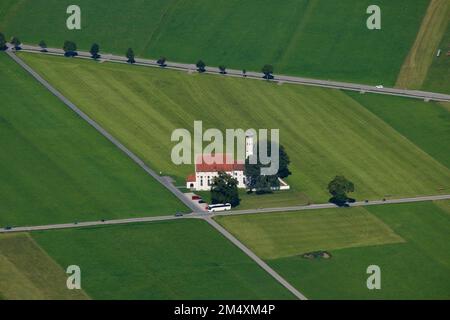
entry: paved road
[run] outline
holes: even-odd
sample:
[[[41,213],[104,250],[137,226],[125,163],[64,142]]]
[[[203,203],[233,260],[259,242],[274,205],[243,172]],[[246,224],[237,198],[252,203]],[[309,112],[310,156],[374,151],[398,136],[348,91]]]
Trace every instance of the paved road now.
[[[204,219],[213,227],[229,240],[246,254],[253,260],[262,268],[276,280],[300,300],[307,300],[307,298],[302,294],[287,281],[282,277],[261,259],[232,235],[229,232],[216,222],[210,218]]]
[[[39,82],[59,99],[67,106],[88,123],[129,157],[147,173],[159,182],[164,186],[189,208],[194,212],[202,210],[201,208],[191,201],[186,198],[183,193],[179,190],[164,177],[160,177],[155,171],[151,169],[137,156],[121,143],[87,115],[77,107],[58,91],[37,73],[11,51],[7,51],[7,54],[24,69],[34,77]]]
[[[390,88],[378,88],[369,85],[332,81],[312,79],[300,77],[280,75],[276,75],[275,81],[282,83],[286,83],[313,86],[336,89],[355,91],[363,93],[371,93],[406,97],[430,101],[441,101],[450,102],[450,95],[413,90]],[[196,70],[196,66],[192,64],[187,64],[171,62],[167,62],[167,68],[192,72]],[[109,54],[104,54],[104,62],[111,62],[126,63],[126,57]],[[159,67],[155,60],[136,58],[136,65],[155,67]],[[27,45],[22,45],[23,51],[39,53],[41,49],[39,47]],[[236,77],[242,77],[242,71],[238,70],[227,69],[227,76]],[[262,74],[255,72],[247,72],[247,78],[262,80]],[[64,51],[60,49],[52,48],[48,48],[48,54],[55,55],[63,55]],[[220,74],[220,69],[212,67],[206,67],[207,73],[216,74]],[[79,58],[86,58],[90,59],[91,55],[87,52],[79,51]]]
[[[332,208],[337,208],[337,206],[330,203],[324,204],[315,204],[307,206],[297,206],[287,207],[271,208],[267,208],[244,210],[239,210],[231,211],[231,214],[236,215],[254,214],[263,213],[278,213],[295,211],[312,210]],[[366,206],[381,205],[394,204],[409,203],[429,201],[450,200],[450,195],[436,195],[434,196],[426,196],[411,198],[394,199],[383,201],[384,200],[371,201],[367,202],[363,201],[350,204],[350,207],[357,207]],[[193,215],[202,216],[223,216],[230,215],[230,213],[218,213],[212,214],[204,212],[205,213],[196,213]]]
[[[36,226],[22,227],[17,227],[10,230],[1,229],[0,233],[14,233],[21,232],[44,231],[49,230],[68,229],[103,226],[120,225],[126,224],[143,223],[156,222],[173,220],[178,219],[184,219],[184,217],[178,218],[174,216],[161,216],[157,217],[147,217],[139,218],[121,219],[100,221],[82,222],[77,223],[57,224]]]
[[[166,216],[149,217],[96,221],[61,224],[35,226],[15,227],[10,230],[0,229],[0,233],[5,233],[24,232],[50,230],[87,227],[102,226],[124,224],[145,223],[154,222],[185,219],[210,219],[216,216],[243,215],[250,214],[277,213],[289,212],[296,211],[315,210],[331,208],[338,208],[333,204],[328,203],[324,204],[318,204],[306,206],[300,206],[243,210],[235,210],[230,212],[218,213],[210,213],[202,211],[198,211],[185,215],[182,217],[174,217],[176,215]],[[443,200],[450,200],[450,195],[437,195],[435,196],[430,196],[411,198],[394,199],[390,200],[382,201],[358,202],[351,204],[351,207],[370,206],[377,205],[396,204]]]

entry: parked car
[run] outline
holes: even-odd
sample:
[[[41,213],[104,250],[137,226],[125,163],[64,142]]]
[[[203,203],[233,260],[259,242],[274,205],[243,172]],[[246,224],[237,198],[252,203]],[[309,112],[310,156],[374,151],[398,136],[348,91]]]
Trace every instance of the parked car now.
[[[182,217],[185,216],[181,213],[177,213],[176,212],[175,217]]]
[[[201,200],[203,199],[199,196],[196,195],[192,196],[192,200],[196,201],[197,200]]]

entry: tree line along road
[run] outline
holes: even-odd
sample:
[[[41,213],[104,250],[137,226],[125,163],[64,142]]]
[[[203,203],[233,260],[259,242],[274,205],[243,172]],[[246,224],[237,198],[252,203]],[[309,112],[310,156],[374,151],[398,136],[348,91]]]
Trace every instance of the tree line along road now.
[[[276,75],[276,78],[272,80],[281,84],[284,83],[313,86],[327,88],[361,92],[413,98],[427,101],[450,102],[450,95],[438,93],[403,89],[378,87],[369,85],[317,79],[312,79],[300,77],[283,75]],[[64,56],[64,50],[55,48],[46,48],[47,52],[42,52],[41,48],[37,46],[27,45],[21,45],[22,50],[26,52],[47,54],[52,55]],[[194,72],[197,68],[194,64],[190,64],[171,62],[166,62],[165,68],[170,69]],[[100,61],[107,62],[124,63],[128,63],[126,57],[110,54],[104,54]],[[160,67],[156,60],[136,58],[136,65],[151,67]],[[268,81],[263,79],[262,74],[257,72],[248,71],[245,78]],[[237,77],[243,77],[242,71],[239,70],[227,69],[224,76]],[[216,74],[222,74],[220,68],[210,67],[205,67],[205,73]],[[91,53],[83,51],[77,51],[78,58],[87,59],[91,59]]]

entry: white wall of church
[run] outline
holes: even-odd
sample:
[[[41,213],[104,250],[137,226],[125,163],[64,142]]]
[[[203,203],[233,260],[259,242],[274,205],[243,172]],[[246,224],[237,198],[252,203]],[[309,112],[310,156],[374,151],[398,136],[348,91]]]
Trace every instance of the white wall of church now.
[[[199,191],[207,191],[211,190],[211,186],[213,182],[214,177],[218,177],[218,172],[196,172],[196,182],[187,182],[187,188],[192,189]],[[238,180],[238,188],[242,189],[246,189],[244,171],[235,171],[231,172],[225,172],[229,175]]]

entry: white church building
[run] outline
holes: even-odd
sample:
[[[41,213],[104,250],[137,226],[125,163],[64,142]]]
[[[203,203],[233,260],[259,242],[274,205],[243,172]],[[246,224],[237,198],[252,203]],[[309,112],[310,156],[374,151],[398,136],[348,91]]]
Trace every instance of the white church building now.
[[[219,172],[224,172],[237,180],[239,189],[246,189],[246,178],[244,174],[245,166],[245,161],[237,161],[229,154],[215,154],[213,155],[209,154],[207,155],[201,155],[197,156],[195,164],[195,173],[188,176],[186,180],[186,187],[194,191],[210,191],[213,183],[213,179],[219,175]],[[254,154],[254,138],[251,136],[247,136],[246,141],[246,159],[247,159]],[[283,180],[280,179],[280,186],[279,190],[289,190],[290,186],[286,184]]]
[[[212,155],[198,155],[195,164],[195,174],[189,175],[186,180],[186,188],[197,191],[210,191],[214,178],[219,176],[219,172],[224,172],[234,178],[238,181],[238,188],[242,189],[246,189],[246,182],[244,173],[245,165],[245,161],[237,161],[229,154],[216,154]],[[251,136],[246,136],[246,146],[245,155],[246,159],[254,154],[254,138]]]
[[[198,191],[207,191],[211,190],[213,179],[219,175],[222,171],[236,179],[238,182],[238,188],[242,189],[246,188],[246,183],[244,173],[244,169],[245,165],[244,162],[234,161],[230,155],[226,154],[216,154],[214,155],[203,155],[203,162],[201,154],[197,159],[195,167],[196,171],[195,173],[187,177],[187,188]]]

